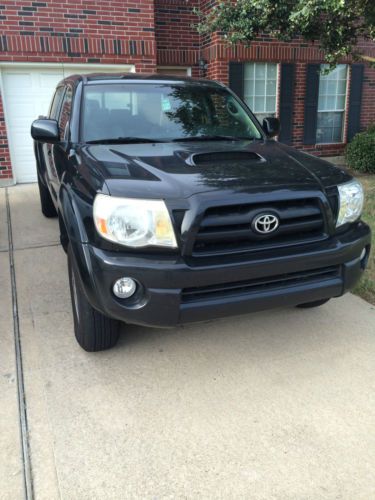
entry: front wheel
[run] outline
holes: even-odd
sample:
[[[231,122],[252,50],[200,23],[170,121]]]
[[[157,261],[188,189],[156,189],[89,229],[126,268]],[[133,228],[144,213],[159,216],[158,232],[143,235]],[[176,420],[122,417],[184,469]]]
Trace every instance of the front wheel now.
[[[92,307],[86,298],[72,250],[69,244],[68,251],[68,266],[70,289],[74,323],[74,328],[75,336],[79,344],[85,351],[92,352],[100,351],[114,347],[118,341],[121,322],[107,317]]]
[[[318,307],[328,302],[331,299],[323,299],[315,301],[297,305],[298,308],[311,308]]]

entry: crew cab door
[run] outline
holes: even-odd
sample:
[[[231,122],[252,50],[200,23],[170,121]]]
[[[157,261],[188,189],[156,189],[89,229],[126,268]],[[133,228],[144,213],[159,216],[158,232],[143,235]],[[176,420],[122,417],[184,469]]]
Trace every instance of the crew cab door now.
[[[60,142],[55,144],[46,144],[46,162],[48,181],[52,195],[57,199],[61,177],[67,166],[68,158],[69,125],[70,120],[71,110],[73,91],[69,84],[65,87],[62,87],[62,94],[60,102],[54,111],[51,107],[51,114],[53,111],[55,115],[49,117],[58,120],[60,136]]]

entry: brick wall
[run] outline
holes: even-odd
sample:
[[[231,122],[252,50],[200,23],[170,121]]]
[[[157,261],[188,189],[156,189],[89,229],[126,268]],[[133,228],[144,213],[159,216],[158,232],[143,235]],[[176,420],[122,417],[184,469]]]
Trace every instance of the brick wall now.
[[[192,26],[197,23],[197,17],[194,13],[194,8],[199,8],[200,0],[155,0],[155,33],[157,52],[157,61],[160,66],[173,66],[178,65],[191,67],[193,76],[199,76],[198,63],[199,58],[200,40],[199,34]]]
[[[105,1],[97,0],[50,0],[46,1],[18,0],[3,0],[0,6],[0,58],[4,61],[49,61],[105,63],[129,63],[136,64],[137,70],[154,69],[156,60],[155,52],[154,17],[154,7],[153,0],[109,0]]]

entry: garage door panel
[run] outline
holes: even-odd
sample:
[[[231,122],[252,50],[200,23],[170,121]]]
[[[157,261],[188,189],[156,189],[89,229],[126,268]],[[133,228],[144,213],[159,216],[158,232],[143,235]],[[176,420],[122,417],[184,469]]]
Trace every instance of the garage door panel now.
[[[17,182],[32,182],[37,180],[32,140],[30,136],[30,128],[32,121],[42,115],[47,115],[55,87],[64,77],[62,68],[51,68],[39,66],[32,68],[22,68],[16,69],[7,67],[1,71],[3,86],[2,91],[6,113],[6,124],[10,147],[12,166]],[[65,69],[65,77],[70,74],[99,72],[103,72],[100,66],[94,67],[90,66]],[[123,69],[118,66],[113,66],[111,70],[105,69],[106,72],[117,72]]]
[[[32,76],[28,73],[23,73],[5,72],[7,92],[9,96],[20,96],[20,90],[26,91],[30,91],[32,87]]]
[[[37,75],[37,77],[40,90],[41,89],[50,89],[52,85],[53,89],[54,88],[58,82],[56,79],[59,79],[59,73],[49,73],[43,72]],[[64,78],[61,72],[60,73],[60,81]]]

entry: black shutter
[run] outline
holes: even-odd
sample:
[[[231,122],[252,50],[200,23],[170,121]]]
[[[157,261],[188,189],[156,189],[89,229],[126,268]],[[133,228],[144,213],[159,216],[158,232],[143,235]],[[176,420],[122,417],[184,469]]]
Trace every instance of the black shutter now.
[[[360,64],[353,64],[351,68],[351,74],[350,91],[349,98],[348,121],[348,125],[347,138],[349,142],[354,136],[354,135],[360,131],[361,104],[362,98],[362,93],[364,70],[364,65]]]
[[[305,107],[304,112],[304,144],[316,144],[317,120],[318,101],[319,91],[320,64],[307,64],[306,83]]]
[[[229,64],[229,86],[231,90],[237,94],[242,100],[244,96],[244,67],[243,63],[231,62]]]
[[[294,64],[281,64],[281,69],[280,103],[280,121],[281,127],[279,135],[279,141],[288,144],[292,144],[293,124],[293,110],[294,88],[294,80],[295,68]]]

